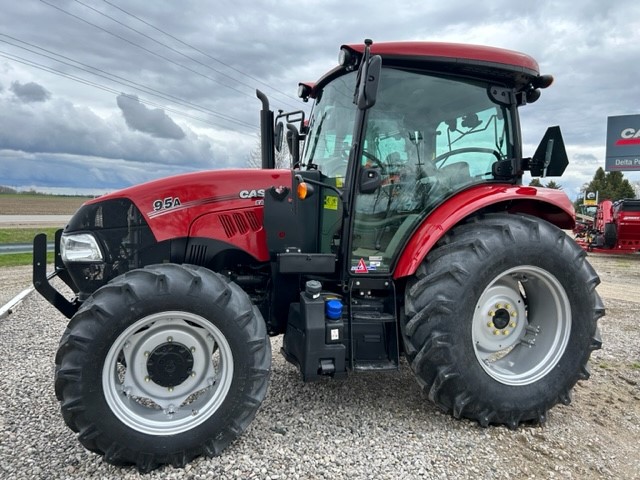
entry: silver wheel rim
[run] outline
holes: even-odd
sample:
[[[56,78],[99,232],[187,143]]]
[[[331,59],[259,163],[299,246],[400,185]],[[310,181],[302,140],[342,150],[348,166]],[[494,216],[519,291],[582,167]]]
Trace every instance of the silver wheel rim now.
[[[234,366],[231,349],[225,337],[217,327],[201,316],[181,311],[168,311],[147,316],[137,321],[120,334],[107,353],[102,372],[102,386],[107,404],[118,419],[132,429],[149,435],[170,435],[185,432],[204,422],[216,412],[228,394],[232,382]],[[177,364],[184,374],[173,384],[166,380],[166,372],[175,373]],[[172,353],[163,354],[167,349]]]
[[[533,383],[547,375],[558,363],[565,351],[569,339],[572,321],[570,303],[564,288],[554,276],[545,270],[534,266],[521,266],[505,271],[491,281],[480,297],[475,307],[472,329],[473,344],[476,358],[486,373],[499,382],[509,385],[525,385]]]

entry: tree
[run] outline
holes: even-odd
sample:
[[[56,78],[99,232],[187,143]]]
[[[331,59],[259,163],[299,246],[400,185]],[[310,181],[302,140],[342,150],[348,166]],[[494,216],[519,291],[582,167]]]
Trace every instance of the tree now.
[[[592,181],[585,187],[583,191],[598,192],[598,197],[599,201],[608,200],[614,201],[625,198],[634,198],[636,197],[634,188],[626,178],[625,180],[621,171],[614,171],[605,173],[601,166],[595,173]]]
[[[533,178],[529,184],[529,186],[539,187],[543,187],[543,184],[541,183],[539,178]]]
[[[562,189],[562,186],[554,181],[555,180],[551,180],[545,185],[542,184],[539,178],[533,178],[529,184],[529,186],[540,187],[544,187],[554,189]]]
[[[259,134],[257,137],[257,144],[255,148],[250,151],[247,160],[247,165],[251,168],[261,168],[262,164],[261,149],[261,139]],[[275,151],[275,167],[287,169],[291,168],[290,165],[290,154],[288,148],[287,143],[283,142],[281,152]]]
[[[554,181],[555,180],[550,180],[546,185],[545,187],[547,188],[554,189],[562,190],[562,186]]]

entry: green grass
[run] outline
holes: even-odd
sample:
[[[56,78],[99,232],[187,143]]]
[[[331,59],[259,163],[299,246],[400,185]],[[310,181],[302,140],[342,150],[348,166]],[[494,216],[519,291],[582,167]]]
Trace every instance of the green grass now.
[[[46,228],[0,228],[0,244],[25,243],[31,244],[36,234],[43,233],[47,233],[48,242],[53,242],[55,233],[58,229],[57,227]],[[7,254],[0,254],[0,267],[9,267],[27,265],[32,265],[32,253],[9,253]],[[48,252],[47,257],[48,263],[53,263],[54,256],[54,252]]]
[[[13,253],[9,254],[4,254],[0,255],[0,268],[5,267],[10,267],[27,265],[31,265],[33,257],[31,253]],[[54,261],[54,252],[47,252],[47,263],[51,265]]]
[[[0,228],[0,244],[23,243],[32,243],[35,236],[40,233],[46,233],[49,242],[53,241],[55,233],[59,227],[44,227],[36,228]]]

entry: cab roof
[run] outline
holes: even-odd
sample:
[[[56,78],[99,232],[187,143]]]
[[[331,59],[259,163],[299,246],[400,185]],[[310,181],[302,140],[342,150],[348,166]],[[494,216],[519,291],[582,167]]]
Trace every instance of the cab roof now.
[[[381,55],[384,66],[422,70],[436,73],[456,75],[483,79],[519,89],[526,87],[540,75],[538,63],[531,56],[511,50],[493,47],[467,44],[436,42],[415,42],[390,42],[372,43],[371,48],[371,55]],[[330,71],[316,82],[306,82],[302,83],[310,88],[310,97],[314,98],[317,91],[333,78],[342,74],[345,67],[339,66]],[[361,44],[348,44],[340,47],[360,56],[364,53],[365,45]]]
[[[371,47],[371,54],[380,55],[383,59],[411,62],[439,62],[445,64],[471,64],[497,68],[533,76],[539,75],[539,65],[531,56],[518,52],[500,48],[485,46],[453,43],[431,42],[388,42],[384,43],[373,43]],[[341,46],[361,55],[364,51],[365,44],[350,44]]]

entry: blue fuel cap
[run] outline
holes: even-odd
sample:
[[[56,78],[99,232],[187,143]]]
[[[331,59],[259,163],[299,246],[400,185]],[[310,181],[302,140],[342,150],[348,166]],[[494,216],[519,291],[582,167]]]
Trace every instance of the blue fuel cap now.
[[[326,317],[332,320],[337,320],[341,319],[343,306],[341,301],[336,299],[331,299],[333,300],[328,300],[325,304],[325,313]]]

